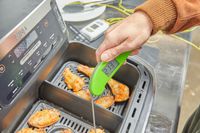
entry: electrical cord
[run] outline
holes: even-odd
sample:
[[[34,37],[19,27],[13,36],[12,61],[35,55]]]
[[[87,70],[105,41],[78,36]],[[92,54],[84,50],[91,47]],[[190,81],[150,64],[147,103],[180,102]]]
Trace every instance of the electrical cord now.
[[[176,35],[172,34],[171,36],[177,39],[182,41],[191,46],[197,50],[199,50],[200,52],[200,46],[197,45],[193,43],[192,42],[185,39]]]
[[[108,4],[104,4],[92,2],[79,2],[81,1],[77,2],[73,2],[67,5],[76,4],[95,4],[97,6],[107,6],[105,7],[110,8],[116,10],[122,14],[126,15],[127,16],[131,15],[132,14],[134,10],[133,9],[129,9],[125,8],[122,4],[123,4],[123,0],[120,0],[118,4],[118,6],[116,6]],[[110,24],[108,25],[112,25],[124,19],[125,18],[110,18],[108,19],[105,20]]]
[[[118,7],[119,5],[119,9],[120,8],[127,12],[131,14],[134,13],[134,9],[129,9],[123,6],[123,0],[119,0]]]

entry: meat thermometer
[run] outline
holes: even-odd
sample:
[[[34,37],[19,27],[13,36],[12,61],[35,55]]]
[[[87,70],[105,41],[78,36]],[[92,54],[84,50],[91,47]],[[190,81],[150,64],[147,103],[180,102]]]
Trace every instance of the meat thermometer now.
[[[89,88],[90,91],[93,96],[99,96],[104,92],[105,88],[105,87],[107,83],[114,75],[123,64],[126,60],[130,54],[132,52],[127,52],[123,53],[118,56],[113,60],[109,62],[101,62],[96,66],[94,71],[90,79]]]

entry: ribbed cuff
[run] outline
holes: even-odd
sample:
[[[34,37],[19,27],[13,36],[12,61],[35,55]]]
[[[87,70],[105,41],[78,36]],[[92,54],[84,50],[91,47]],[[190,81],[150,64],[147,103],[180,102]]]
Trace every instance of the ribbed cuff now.
[[[169,32],[174,25],[176,21],[177,15],[176,8],[174,4],[171,0],[147,0],[146,2],[136,8],[135,11],[142,11],[146,13],[150,18],[153,24],[153,34],[160,30],[167,32]]]

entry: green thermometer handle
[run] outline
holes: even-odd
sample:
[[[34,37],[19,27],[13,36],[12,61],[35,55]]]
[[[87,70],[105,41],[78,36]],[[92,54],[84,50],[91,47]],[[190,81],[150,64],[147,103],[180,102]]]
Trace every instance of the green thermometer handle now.
[[[118,56],[113,60],[109,62],[101,62],[96,66],[94,71],[90,80],[89,88],[92,95],[99,96],[104,92],[105,88],[105,87],[107,83],[114,75],[118,70],[124,63],[130,54],[132,52],[126,52],[124,53],[123,53]]]

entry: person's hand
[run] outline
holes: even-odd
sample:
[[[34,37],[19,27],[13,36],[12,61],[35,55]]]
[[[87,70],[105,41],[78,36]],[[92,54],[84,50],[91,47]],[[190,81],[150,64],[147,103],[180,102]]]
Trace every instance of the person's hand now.
[[[143,44],[147,41],[151,34],[152,30],[152,23],[149,17],[144,13],[140,11],[138,11],[125,19],[122,21],[112,26],[107,30],[105,34],[105,38],[103,42],[97,50],[96,52],[96,56],[98,63],[99,61],[103,61],[107,62],[112,60],[120,54],[127,51],[133,51],[132,54],[138,54]]]

